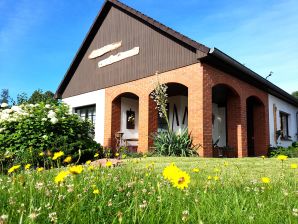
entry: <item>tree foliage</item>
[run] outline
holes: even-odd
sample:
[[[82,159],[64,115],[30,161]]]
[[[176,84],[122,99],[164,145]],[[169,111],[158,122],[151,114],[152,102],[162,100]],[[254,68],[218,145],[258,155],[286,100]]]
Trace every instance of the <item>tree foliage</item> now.
[[[292,94],[292,96],[293,96],[298,99],[298,91],[294,91]]]
[[[35,90],[31,96],[28,101],[29,104],[34,104],[42,102],[47,103],[54,103],[58,101],[55,99],[54,98],[54,93],[50,91],[43,92],[41,89],[37,89],[39,90]]]

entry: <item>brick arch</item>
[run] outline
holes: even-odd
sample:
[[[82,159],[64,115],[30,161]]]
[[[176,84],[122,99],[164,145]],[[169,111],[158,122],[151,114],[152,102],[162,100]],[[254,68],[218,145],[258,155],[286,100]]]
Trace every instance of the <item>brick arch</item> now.
[[[247,134],[247,138],[248,156],[258,156],[265,155],[267,152],[267,147],[266,138],[264,133],[266,133],[266,111],[265,104],[262,100],[262,99],[257,96],[253,95],[252,95],[246,98],[246,104]]]
[[[267,146],[269,146],[269,127],[268,94],[264,91],[244,81],[239,79],[234,76],[224,72],[209,65],[203,63],[203,82],[204,114],[204,121],[211,120],[212,116],[209,111],[210,111],[212,107],[212,103],[210,102],[212,98],[212,87],[218,84],[225,84],[233,88],[240,96],[240,105],[239,112],[241,115],[241,121],[237,128],[237,141],[238,157],[243,157],[247,156],[247,118],[246,99],[251,96],[255,96],[259,98],[263,103],[265,108],[265,114],[264,118],[266,126],[263,135]],[[211,130],[210,126],[209,126],[204,123],[204,149],[209,157],[212,147],[211,143],[212,141]]]
[[[231,83],[224,82],[220,82],[221,81],[217,82],[213,82],[212,89],[217,86],[223,86],[229,89],[236,95],[240,97],[241,97],[241,92],[240,88],[236,85],[232,85]]]
[[[173,77],[166,77],[168,76],[162,77],[158,76],[156,80],[156,82],[151,82],[150,85],[147,86],[146,91],[147,89],[146,94],[149,96],[154,90],[155,89],[158,82],[161,84],[176,84],[181,85],[187,88],[188,89],[190,88],[191,84],[189,79],[187,79],[181,75],[182,77],[177,76]]]
[[[153,142],[152,134],[156,132],[158,129],[158,112],[156,108],[156,104],[153,100],[150,95],[154,91],[155,85],[151,92],[147,96],[149,100],[149,105],[148,109],[149,113],[148,128],[149,137],[148,146],[149,149],[152,148]],[[166,84],[169,88],[167,91],[168,96],[172,94],[173,93],[170,88],[173,86],[177,85],[178,89],[179,87],[186,88],[187,90],[187,97],[188,95],[188,87],[185,85],[178,82],[170,81],[169,82],[159,83],[162,84]]]
[[[114,97],[115,91],[111,98],[112,99],[111,104],[112,109],[110,110],[112,111],[111,116],[111,129],[110,127],[111,135],[110,146],[111,146],[113,150],[115,150],[117,145],[117,141],[115,137],[117,132],[120,131],[121,127],[121,97],[136,98],[137,98],[139,102],[139,96],[134,93],[130,92],[123,92]]]
[[[140,117],[139,132],[138,152],[144,152],[148,151],[150,135],[149,128],[151,124],[150,124],[149,120],[152,115],[151,112],[156,111],[154,106],[152,111],[148,110],[150,102],[149,94],[153,91],[158,81],[161,83],[170,83],[172,82],[182,84],[188,88],[188,116],[192,118],[188,123],[188,127],[193,136],[194,144],[199,145],[203,143],[203,103],[202,84],[203,80],[202,73],[202,68],[201,64],[197,63],[192,65],[169,71],[156,75],[149,76],[144,78],[114,86],[105,89],[105,105],[104,146],[111,146],[111,139],[113,138],[111,135],[112,101],[120,94],[124,92],[131,92],[135,94],[139,97],[139,113]],[[200,149],[203,155],[204,155],[201,147]]]
[[[113,90],[109,92],[108,96],[109,100],[113,101],[114,100],[119,96],[123,94],[128,93],[136,95],[139,99],[141,95],[142,97],[142,89],[138,86],[128,85],[130,86],[120,86],[122,87],[111,89]]]
[[[240,140],[238,136],[238,125],[240,125],[241,121],[241,110],[240,112],[241,104],[241,96],[239,92],[239,89],[238,91],[230,85],[229,85],[225,83],[218,83],[212,86],[212,103],[224,103],[226,108],[226,145],[238,151],[238,143]],[[216,97],[216,94],[219,94],[219,97]],[[222,96],[225,95],[224,99]],[[221,102],[217,102],[217,100],[219,101]]]
[[[261,106],[265,106],[265,103],[262,98],[257,95],[253,94],[251,95],[247,95],[246,97],[246,101],[250,98],[254,98],[255,99],[261,104],[263,105]]]

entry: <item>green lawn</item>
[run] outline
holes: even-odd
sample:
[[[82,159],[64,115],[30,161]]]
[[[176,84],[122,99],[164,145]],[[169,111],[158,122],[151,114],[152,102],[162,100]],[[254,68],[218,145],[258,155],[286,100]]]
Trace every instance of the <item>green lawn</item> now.
[[[18,171],[12,175],[0,175],[0,217],[8,216],[5,222],[10,223],[120,223],[234,223],[298,223],[298,169],[290,168],[291,164],[298,163],[298,159],[288,159],[283,163],[275,158],[269,159],[256,158],[230,159],[181,158],[173,157],[157,157],[125,160],[125,165],[113,168],[99,168],[93,171],[88,171],[86,166],[81,174],[68,176],[63,184],[57,185],[53,180],[60,170],[55,169],[41,172],[31,171]],[[163,177],[162,172],[162,170],[173,161],[180,169],[189,173],[191,179],[187,190],[181,190],[174,187]],[[270,177],[270,184],[262,183],[261,177]],[[199,172],[192,172],[193,168],[200,168]],[[99,190],[99,194],[93,194],[94,190]],[[220,180],[213,180],[216,175]]]

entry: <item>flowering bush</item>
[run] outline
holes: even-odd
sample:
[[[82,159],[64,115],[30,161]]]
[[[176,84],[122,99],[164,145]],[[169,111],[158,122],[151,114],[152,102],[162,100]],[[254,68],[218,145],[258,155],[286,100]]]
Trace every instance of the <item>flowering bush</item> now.
[[[74,161],[84,162],[92,157],[101,147],[93,139],[91,133],[93,128],[92,124],[88,121],[81,120],[77,115],[69,113],[69,107],[62,103],[52,104],[38,103],[40,104],[31,104],[15,106],[8,108],[6,104],[2,104],[0,110],[0,161],[3,167],[14,164],[31,164],[35,166],[39,165],[44,167],[55,166],[57,163],[51,159],[55,152],[62,151],[63,153],[59,161],[71,154]]]

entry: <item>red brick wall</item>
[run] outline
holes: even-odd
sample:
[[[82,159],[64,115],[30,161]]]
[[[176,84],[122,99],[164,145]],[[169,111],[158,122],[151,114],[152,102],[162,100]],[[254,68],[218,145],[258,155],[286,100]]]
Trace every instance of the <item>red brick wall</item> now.
[[[227,103],[227,134],[226,132],[227,138],[227,144],[228,146],[236,149],[238,146],[237,142],[238,134],[238,126],[236,126],[240,123],[241,117],[239,112],[240,110],[240,96],[235,94],[231,94],[228,96]]]
[[[158,75],[158,79],[160,83],[167,83],[172,82],[181,84],[188,87],[188,128],[192,135],[195,144],[203,146],[199,150],[199,156],[212,157],[212,87],[218,84],[223,84],[228,86],[235,91],[235,96],[229,97],[228,114],[228,120],[231,125],[228,128],[228,144],[236,148],[239,157],[247,156],[246,104],[246,99],[251,96],[257,97],[263,103],[263,113],[257,112],[258,116],[262,116],[263,120],[258,118],[261,123],[263,128],[257,129],[263,131],[257,136],[262,136],[263,139],[257,139],[257,144],[256,148],[260,149],[256,154],[265,154],[267,148],[269,144],[268,104],[268,97],[267,93],[245,82],[205,64],[196,63],[192,65],[163,73]],[[157,82],[157,75],[152,76],[127,83],[111,87],[105,90],[105,129],[104,146],[111,146],[112,140],[114,138],[112,130],[120,129],[113,120],[119,115],[113,115],[116,109],[112,106],[112,101],[121,94],[127,92],[133,93],[139,97],[139,134],[138,151],[143,152],[147,152],[152,142],[151,133],[157,129],[157,112],[154,105],[149,96],[155,87]]]
[[[192,133],[194,144],[203,144],[203,91],[202,87],[203,75],[202,77],[203,71],[200,63],[195,64],[184,67],[163,73],[158,75],[158,79],[156,75],[155,75],[127,83],[111,87],[105,89],[105,122],[104,145],[107,146],[111,146],[111,139],[113,138],[111,129],[112,115],[112,101],[121,94],[127,92],[133,93],[139,97],[139,126],[138,130],[139,134],[138,151],[143,152],[147,152],[152,142],[150,138],[152,131],[157,129],[157,121],[156,110],[154,113],[153,107],[149,94],[155,89],[158,80],[161,83],[179,83],[187,87],[188,87],[188,130]],[[203,148],[200,148],[199,152],[201,156],[206,156]]]
[[[121,97],[118,97],[113,101],[111,107],[112,105],[112,111],[111,128],[111,142],[110,144],[113,149],[115,149],[116,145],[116,140],[115,135],[119,130],[120,132],[121,118]]]
[[[262,141],[258,139],[254,149],[258,149],[257,154],[266,154],[266,150],[269,145],[269,137],[268,94],[265,92],[247,83],[221,71],[206,64],[203,64],[204,94],[204,129],[203,133],[204,143],[206,142],[204,150],[208,152],[212,150],[208,142],[212,142],[212,127],[209,125],[212,121],[212,87],[213,87],[219,84],[223,84],[228,86],[236,92],[240,99],[236,102],[230,101],[227,109],[230,116],[228,114],[228,122],[232,123],[228,129],[228,144],[235,147],[237,151],[238,157],[242,157],[247,156],[247,132],[246,125],[247,127],[246,108],[246,99],[251,96],[258,98],[263,105],[263,113],[258,113],[259,121],[256,125],[263,128],[255,128],[263,131],[258,135],[263,137]]]

